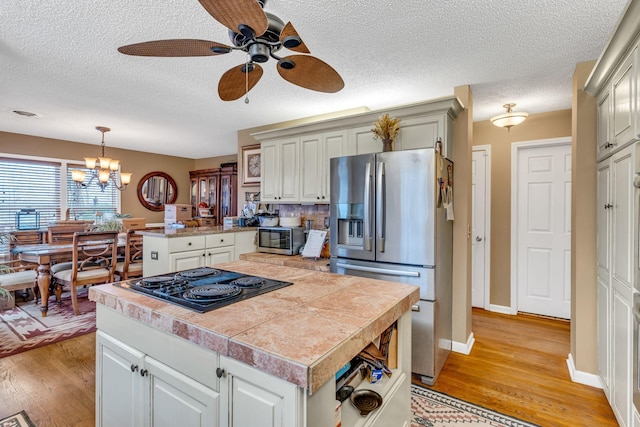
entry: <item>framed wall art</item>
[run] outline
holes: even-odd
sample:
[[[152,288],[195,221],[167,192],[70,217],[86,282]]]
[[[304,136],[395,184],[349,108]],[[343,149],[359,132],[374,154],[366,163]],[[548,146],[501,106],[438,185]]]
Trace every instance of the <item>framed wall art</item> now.
[[[247,186],[256,185],[260,185],[261,177],[261,155],[260,144],[254,145],[242,146],[243,176],[243,185]]]

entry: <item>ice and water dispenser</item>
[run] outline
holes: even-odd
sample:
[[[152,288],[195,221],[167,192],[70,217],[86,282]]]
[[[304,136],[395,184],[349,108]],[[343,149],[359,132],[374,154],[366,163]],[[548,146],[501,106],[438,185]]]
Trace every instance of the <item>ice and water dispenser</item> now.
[[[364,204],[360,203],[352,203],[336,204],[337,226],[337,243],[340,245],[363,247],[364,243]]]

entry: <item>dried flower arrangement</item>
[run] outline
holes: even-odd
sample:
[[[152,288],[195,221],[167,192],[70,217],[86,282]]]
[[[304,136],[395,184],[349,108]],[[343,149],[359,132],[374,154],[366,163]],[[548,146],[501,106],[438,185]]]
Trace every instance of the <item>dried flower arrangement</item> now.
[[[388,113],[384,113],[374,124],[374,128],[371,129],[374,135],[373,138],[376,139],[388,140],[393,141],[397,136],[399,132],[400,128],[400,119],[395,117],[391,118]]]

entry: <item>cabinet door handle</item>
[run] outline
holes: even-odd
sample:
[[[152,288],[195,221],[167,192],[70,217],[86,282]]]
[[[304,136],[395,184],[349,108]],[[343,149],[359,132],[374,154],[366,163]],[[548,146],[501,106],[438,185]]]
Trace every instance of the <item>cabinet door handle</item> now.
[[[191,246],[193,244],[190,242],[188,242],[188,246]]]
[[[144,369],[141,369],[140,371],[140,375],[143,377],[148,376],[148,370]]]
[[[613,205],[609,204],[605,204],[604,207],[606,209],[614,208],[613,207]]]
[[[224,241],[224,239],[221,239],[220,242],[223,243]]]
[[[219,367],[216,370],[216,375],[218,378],[222,378],[224,376],[225,372],[225,370]]]
[[[134,373],[134,372],[138,371],[138,366],[133,364],[132,363],[130,368],[132,373]]]

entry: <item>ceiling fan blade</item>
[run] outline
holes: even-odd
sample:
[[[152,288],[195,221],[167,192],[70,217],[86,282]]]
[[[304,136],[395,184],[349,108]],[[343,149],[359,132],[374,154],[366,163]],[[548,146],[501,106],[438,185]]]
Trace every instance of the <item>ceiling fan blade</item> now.
[[[288,22],[284,27],[280,35],[280,41],[283,45],[285,47],[290,50],[302,53],[310,53],[309,49],[306,46],[291,23],[292,22]]]
[[[225,101],[230,101],[238,99],[244,95],[255,86],[263,75],[263,68],[258,64],[252,63],[248,65],[252,70],[248,74],[243,71],[246,64],[242,64],[232,68],[225,72],[220,79],[218,87],[218,93],[221,99]]]
[[[239,33],[243,33],[240,24],[245,25],[251,28],[256,36],[264,34],[268,27],[268,21],[266,16],[259,3],[255,0],[198,0],[201,4],[209,13],[216,20],[228,28]]]
[[[292,55],[281,59],[278,64],[277,70],[284,79],[296,85],[309,89],[322,92],[333,93],[340,91],[344,86],[344,81],[336,71],[331,66],[319,59],[312,56],[302,55]]]
[[[229,52],[233,49],[226,45],[212,41],[191,39],[170,39],[168,40],[161,40],[138,43],[124,46],[118,48],[119,52],[124,54],[138,56],[167,57],[213,56]],[[212,51],[211,48],[217,48],[216,52]]]

